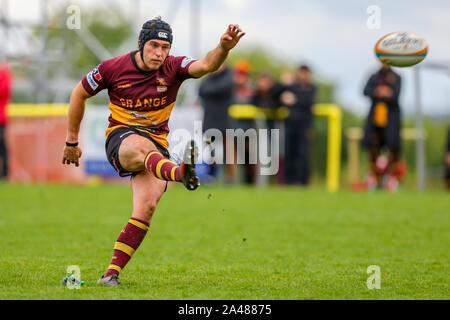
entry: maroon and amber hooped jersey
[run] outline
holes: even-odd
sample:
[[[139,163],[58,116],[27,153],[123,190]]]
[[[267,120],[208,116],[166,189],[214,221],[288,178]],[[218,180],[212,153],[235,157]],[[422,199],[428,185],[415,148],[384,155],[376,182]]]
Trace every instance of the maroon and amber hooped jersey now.
[[[167,136],[169,132],[168,122],[172,110],[174,106],[179,88],[183,81],[189,78],[193,78],[188,72],[189,65],[196,60],[183,56],[175,57],[169,55],[159,69],[147,72],[138,68],[135,58],[135,51],[103,62],[86,75],[82,81],[83,88],[90,94],[94,95],[106,88],[110,99],[109,107],[111,112],[109,119],[109,126],[106,132],[106,137],[118,127],[133,126],[140,130],[147,132],[159,143],[166,148],[168,148]]]

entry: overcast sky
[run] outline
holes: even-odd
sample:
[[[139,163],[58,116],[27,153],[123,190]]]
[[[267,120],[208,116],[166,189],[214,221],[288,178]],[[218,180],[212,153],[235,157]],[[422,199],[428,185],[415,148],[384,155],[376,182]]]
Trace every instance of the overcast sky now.
[[[124,14],[139,26],[146,20],[157,15],[168,18],[174,30],[174,41],[172,55],[203,55],[217,45],[219,38],[229,23],[238,23],[247,34],[239,45],[243,49],[246,45],[261,44],[280,58],[298,62],[307,62],[319,78],[337,83],[337,102],[360,114],[366,114],[369,104],[368,100],[362,96],[362,88],[370,73],[379,67],[373,51],[374,45],[382,36],[395,31],[413,31],[425,37],[429,44],[429,53],[424,62],[438,62],[450,65],[450,0],[430,0],[426,1],[410,0],[348,0],[344,1],[326,0],[318,1],[280,0],[276,1],[262,0],[200,0],[200,11],[198,16],[199,30],[199,48],[192,51],[191,38],[191,0],[145,1],[147,0],[95,1],[80,0],[66,2],[76,4],[105,6],[109,3],[116,3],[120,5]],[[425,69],[422,73],[423,103],[425,113],[430,114],[443,113],[450,114],[450,75]],[[14,0],[9,3],[9,11],[14,17],[39,20],[39,0]],[[401,97],[401,106],[407,112],[414,111],[413,68],[395,68],[403,78],[403,89]],[[380,29],[368,29],[367,24],[370,15],[367,11],[368,7],[375,5],[380,9]],[[178,8],[174,11],[169,12],[170,8]]]

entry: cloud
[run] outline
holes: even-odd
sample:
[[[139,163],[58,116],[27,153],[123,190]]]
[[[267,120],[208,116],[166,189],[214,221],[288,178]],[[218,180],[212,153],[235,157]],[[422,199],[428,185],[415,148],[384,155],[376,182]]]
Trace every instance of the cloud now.
[[[41,1],[14,0],[16,1],[8,1],[7,10],[10,18],[14,21],[24,21],[24,20],[35,23],[41,21],[41,14],[42,10],[39,5]]]

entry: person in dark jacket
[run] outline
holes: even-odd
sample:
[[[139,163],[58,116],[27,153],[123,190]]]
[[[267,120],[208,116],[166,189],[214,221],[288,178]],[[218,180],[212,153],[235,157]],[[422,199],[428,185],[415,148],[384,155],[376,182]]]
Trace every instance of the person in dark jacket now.
[[[263,109],[275,111],[281,105],[280,96],[283,90],[283,86],[274,79],[270,74],[265,72],[262,72],[257,75],[256,84],[256,88],[253,98],[252,96],[251,104]],[[269,130],[275,128],[275,124],[273,119],[267,119],[266,124]]]
[[[313,117],[312,108],[315,102],[317,88],[311,81],[311,71],[309,67],[305,65],[301,65],[297,72],[296,81],[285,88],[285,90],[281,95],[281,100],[285,105],[289,107],[290,112],[288,117],[285,122],[285,184],[307,185],[309,181],[310,171],[310,148],[312,136],[312,125]]]
[[[234,163],[238,163],[240,158],[244,156],[244,164],[240,165],[243,169],[243,175],[244,183],[251,185],[256,183],[257,179],[257,164],[251,163],[250,154],[255,151],[255,145],[251,144],[249,140],[245,136],[245,132],[256,130],[257,126],[254,119],[233,119],[232,123],[232,127],[236,130],[242,129],[244,133],[236,135],[234,147]],[[251,66],[249,62],[245,60],[241,60],[235,63],[233,77],[234,81],[233,98],[232,103],[234,107],[246,107],[251,104],[254,93],[254,88],[251,82],[250,77]],[[237,141],[243,138],[245,139],[245,154],[243,155],[238,153]],[[237,169],[237,165],[232,165],[234,179],[228,181],[228,183],[235,183],[238,173]]]
[[[251,104],[265,111],[266,118],[263,124],[268,131],[268,135],[267,138],[270,143],[271,140],[271,129],[279,129],[279,122],[274,117],[277,110],[282,104],[280,100],[280,96],[284,87],[272,77],[272,75],[266,72],[261,72],[257,75],[256,82],[256,86],[254,96],[252,97]],[[281,182],[284,181],[283,173],[279,171],[273,181],[277,181]],[[274,155],[274,150],[278,150],[278,146],[272,145],[268,143],[270,155]]]
[[[363,93],[371,99],[371,106],[365,124],[363,142],[363,146],[368,149],[371,171],[368,181],[368,187],[371,189],[381,187],[383,183],[382,178],[388,173],[388,179],[386,183],[386,188],[391,191],[397,189],[399,181],[398,168],[400,157],[401,140],[400,142],[401,116],[399,102],[399,98],[401,87],[401,77],[391,69],[391,67],[383,64],[381,68],[375,73],[371,75],[364,89]],[[389,154],[389,162],[386,170],[381,170],[377,164],[377,159],[384,148],[388,150]]]
[[[199,93],[204,111],[203,124],[203,133],[209,129],[217,129],[222,133],[223,141],[223,145],[218,145],[219,142],[213,137],[208,137],[214,144],[215,151],[219,148],[223,147],[223,153],[225,156],[226,144],[226,129],[231,127],[228,114],[228,109],[232,102],[234,84],[232,71],[225,62],[217,71],[207,76],[200,86]],[[216,179],[218,172],[217,164],[214,162],[209,165],[208,175]],[[226,175],[227,177],[232,174],[227,165]]]

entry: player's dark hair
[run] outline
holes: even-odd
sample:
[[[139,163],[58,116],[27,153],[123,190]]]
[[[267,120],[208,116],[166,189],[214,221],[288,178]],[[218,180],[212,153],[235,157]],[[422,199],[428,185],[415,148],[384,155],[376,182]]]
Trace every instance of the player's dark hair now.
[[[166,22],[162,20],[160,16],[154,17],[154,19],[146,21],[143,25],[139,35],[139,51],[143,60],[143,49],[146,42],[152,39],[156,39],[166,41],[168,41],[171,45],[173,40],[172,29],[170,25]]]
[[[302,71],[306,71],[311,72],[311,70],[309,66],[304,64],[301,65],[297,68]]]

